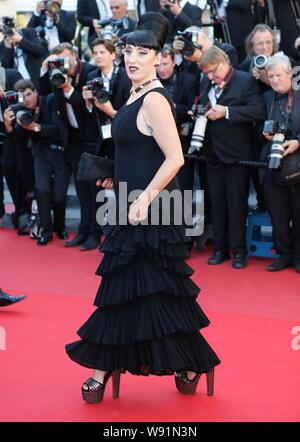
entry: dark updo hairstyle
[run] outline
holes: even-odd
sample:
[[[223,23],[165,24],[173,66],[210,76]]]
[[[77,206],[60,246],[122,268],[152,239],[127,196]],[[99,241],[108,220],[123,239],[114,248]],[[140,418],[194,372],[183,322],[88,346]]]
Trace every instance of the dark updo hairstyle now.
[[[167,39],[169,32],[169,23],[167,19],[161,14],[156,12],[148,12],[142,15],[138,23],[137,30],[130,33],[126,35],[124,39],[125,43],[129,45],[145,47],[159,51],[162,49]]]

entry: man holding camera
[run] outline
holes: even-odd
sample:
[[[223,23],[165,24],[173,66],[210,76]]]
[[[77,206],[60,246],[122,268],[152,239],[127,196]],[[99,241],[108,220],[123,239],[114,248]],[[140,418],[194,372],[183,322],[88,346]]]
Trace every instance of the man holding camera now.
[[[192,4],[185,0],[160,0],[160,11],[169,21],[170,26],[170,30],[167,42],[171,43],[176,35],[177,31],[182,31],[188,27],[194,25],[200,27],[202,26],[202,11],[199,7]]]
[[[74,13],[62,9],[63,0],[47,0],[37,2],[36,9],[29,21],[26,27],[42,29],[48,45],[48,51],[51,51],[54,47],[63,42],[71,42],[74,38],[76,27],[76,22]]]
[[[89,26],[88,40],[90,45],[94,39],[98,37],[102,29],[101,25],[99,24],[99,20],[106,20],[111,18],[112,16],[109,0],[78,0],[77,5],[77,14],[78,20],[82,26]]]
[[[65,231],[65,210],[66,196],[70,175],[69,168],[64,155],[62,144],[59,138],[59,126],[57,112],[53,94],[43,97],[39,96],[32,82],[28,80],[19,80],[16,85],[16,90],[22,93],[24,106],[24,110],[16,111],[9,107],[5,110],[4,117],[6,130],[10,138],[20,144],[27,146],[31,146],[34,159],[34,163],[37,199],[40,219],[41,235],[38,239],[37,244],[45,247],[53,238],[54,231],[60,239],[67,239],[67,234]],[[51,213],[52,203],[54,211],[54,224],[52,221]]]
[[[6,137],[3,115],[6,107],[5,98],[5,91],[9,91],[13,90],[15,83],[22,78],[19,72],[14,69],[6,69],[0,66],[0,219],[4,216],[5,212],[4,203],[4,194],[3,175],[4,175],[14,203],[16,204],[17,200],[17,175],[18,163],[17,159],[16,148]]]
[[[42,58],[46,52],[45,48],[34,29],[30,28],[26,28],[18,30],[16,28],[14,19],[10,17],[3,17],[1,31],[4,35],[4,39],[0,44],[0,62],[3,67],[8,68],[16,68],[20,73],[24,79],[31,79],[35,85],[35,87],[38,87],[38,81]]]
[[[274,272],[293,266],[296,272],[300,274],[300,182],[292,185],[282,185],[275,179],[281,165],[287,156],[299,151],[300,141],[300,95],[299,86],[293,88],[292,68],[288,57],[283,55],[276,55],[269,59],[266,66],[266,71],[272,90],[263,94],[269,120],[265,122],[264,131],[265,138],[269,141],[264,147],[262,158],[268,161],[268,167],[264,174],[263,183],[267,207],[271,217],[275,247],[280,258],[268,266],[268,271]]]
[[[127,12],[128,4],[127,0],[110,0],[110,7],[112,14],[112,18],[113,34],[119,38],[123,35],[130,32],[135,31],[137,24],[136,20],[131,19],[128,15],[128,10]]]
[[[82,152],[86,151],[90,135],[94,131],[90,118],[87,114],[84,100],[82,96],[82,87],[87,84],[89,73],[95,70],[95,66],[81,61],[77,57],[76,49],[68,43],[63,43],[52,50],[50,56],[43,62],[42,69],[42,76],[40,79],[41,89],[45,95],[53,89],[60,117],[60,130],[62,142],[65,149],[65,154],[70,161],[75,183],[76,192],[80,203],[81,217],[77,235],[72,240],[65,243],[67,247],[81,246],[81,250],[90,250],[97,247],[99,241],[100,231],[99,227],[95,222],[91,224],[90,220],[91,206],[95,204],[94,199],[94,193],[91,193],[91,188],[90,183],[76,180],[78,166]],[[95,153],[94,146],[88,149],[89,153]],[[94,240],[97,234],[97,241]]]
[[[216,265],[230,259],[229,250],[233,256],[232,268],[239,269],[246,267],[246,224],[248,213],[249,171],[247,167],[238,164],[239,160],[252,160],[252,149],[251,128],[254,121],[265,120],[265,111],[261,96],[256,82],[249,74],[235,70],[231,66],[227,55],[220,48],[212,47],[202,55],[200,67],[207,76],[202,80],[200,102],[206,109],[205,115],[208,120],[205,135],[203,148],[207,161],[207,174],[211,207],[214,240],[214,255],[208,260],[208,264]]]

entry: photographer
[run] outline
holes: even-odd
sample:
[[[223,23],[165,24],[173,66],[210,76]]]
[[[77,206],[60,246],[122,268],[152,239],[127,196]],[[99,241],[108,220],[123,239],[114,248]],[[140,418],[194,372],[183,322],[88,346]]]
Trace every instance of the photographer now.
[[[177,0],[159,0],[161,10],[159,11],[169,20],[170,28],[169,37],[168,35],[167,43],[171,43],[176,35],[177,31],[182,31],[186,28],[194,25],[200,27],[202,26],[202,10],[197,6],[193,5],[187,1]]]
[[[206,108],[207,127],[206,128],[203,149],[207,162],[207,174],[211,204],[212,219],[214,239],[214,254],[207,262],[212,265],[219,264],[226,260],[230,259],[229,250],[233,255],[232,268],[241,269],[246,266],[246,224],[248,213],[249,175],[249,168],[236,164],[240,160],[252,160],[253,156],[252,151],[251,129],[253,122],[265,119],[265,111],[261,96],[256,82],[249,74],[232,69],[226,54],[217,47],[212,47],[202,55],[200,66],[206,76],[202,82],[201,89],[200,104]]]
[[[264,94],[264,99],[267,110],[268,120],[265,124],[264,135],[268,142],[263,150],[262,159],[269,162],[263,178],[263,185],[267,207],[271,217],[275,247],[280,258],[268,266],[268,271],[279,271],[285,268],[293,266],[296,272],[300,274],[300,183],[289,185],[280,185],[275,178],[285,157],[299,151],[300,135],[300,90],[292,87],[292,69],[288,56],[277,56],[269,58],[266,68],[267,75],[272,89]]]
[[[6,69],[0,66],[0,219],[4,216],[5,212],[4,201],[4,195],[3,174],[5,175],[6,181],[13,200],[16,205],[17,198],[17,173],[18,165],[16,147],[10,143],[6,136],[3,116],[6,106],[5,95],[5,91],[13,90],[15,83],[22,78],[18,71],[14,69]]]
[[[77,14],[78,20],[81,25],[89,27],[88,38],[89,45],[96,38],[98,37],[102,29],[101,25],[99,25],[99,20],[106,20],[112,17],[109,0],[78,0],[77,5]]]
[[[53,94],[43,97],[39,96],[32,82],[28,80],[19,80],[16,85],[16,90],[23,94],[24,110],[16,112],[9,107],[5,111],[4,116],[5,124],[8,135],[11,139],[25,146],[31,146],[34,159],[34,164],[37,198],[40,220],[41,235],[38,239],[37,244],[44,246],[48,244],[53,238],[54,231],[60,239],[67,239],[67,234],[65,231],[65,214],[66,196],[70,174],[59,136],[59,126],[56,106]],[[52,203],[54,211],[54,222],[52,222],[51,213]]]
[[[74,37],[76,29],[76,22],[74,13],[62,9],[63,0],[47,1],[41,1],[37,2],[36,9],[29,21],[26,27],[43,29],[44,37],[47,42],[48,47],[48,51],[51,51],[54,47],[63,42],[71,42]]]
[[[89,117],[87,113],[84,100],[82,96],[82,87],[87,84],[88,74],[95,70],[95,66],[88,63],[83,62],[78,59],[76,49],[68,43],[63,43],[52,50],[50,56],[44,61],[42,66],[41,89],[44,94],[53,89],[60,115],[60,130],[62,142],[65,149],[65,154],[70,161],[75,184],[76,192],[79,200],[81,217],[78,232],[72,240],[65,243],[65,247],[81,246],[81,250],[89,250],[95,247],[94,240],[92,245],[89,240],[91,227],[90,222],[90,207],[93,202],[89,183],[76,180],[78,165],[81,155],[86,150],[86,142],[89,140],[90,134],[93,130]],[[97,225],[99,235],[99,229]]]
[[[258,84],[262,92],[264,92],[270,89],[270,85],[265,68],[268,58],[278,52],[278,43],[272,30],[268,25],[262,24],[257,24],[247,38],[245,44],[247,52],[247,58],[239,65],[238,69],[251,73],[259,81]]]
[[[173,48],[176,54],[176,63],[184,70],[190,72],[199,77],[200,73],[198,65],[204,53],[213,46],[219,47],[221,49],[228,55],[230,62],[233,67],[236,67],[238,63],[238,58],[236,50],[234,47],[226,43],[221,43],[216,40],[210,38],[202,29],[195,26],[191,26],[183,31],[180,35],[176,35],[173,44]],[[187,44],[187,37],[189,40],[189,44]],[[195,43],[191,45],[191,41]]]
[[[127,12],[128,4],[127,0],[110,0],[110,7],[112,14],[113,24],[112,22],[113,30],[113,34],[118,38],[127,33],[134,31],[136,28],[137,24],[136,20],[131,19],[128,15],[128,10]]]
[[[111,138],[110,131],[111,120],[117,112],[129,97],[131,84],[124,69],[118,66],[114,65],[115,55],[115,47],[110,41],[97,38],[92,42],[91,47],[97,69],[89,74],[87,85],[83,87],[83,96],[86,105],[87,123],[84,137],[85,149],[91,153],[113,158],[114,154],[114,145]],[[95,248],[99,242],[99,226],[96,222],[96,189],[95,182],[86,183],[90,186],[90,204],[87,216],[89,220],[89,236],[84,247]]]
[[[3,67],[8,68],[16,68],[20,73],[24,79],[31,79],[35,85],[35,87],[38,87],[38,81],[42,58],[46,54],[46,49],[39,38],[35,30],[30,28],[26,28],[17,30],[13,19],[9,17],[3,17],[2,22],[1,31],[4,36],[3,40],[0,44],[0,62]]]

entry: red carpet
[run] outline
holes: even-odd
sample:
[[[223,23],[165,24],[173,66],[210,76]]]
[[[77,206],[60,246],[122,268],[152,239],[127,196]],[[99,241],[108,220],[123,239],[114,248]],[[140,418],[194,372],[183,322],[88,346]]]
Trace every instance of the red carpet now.
[[[93,274],[101,257],[99,251],[85,252],[61,247],[61,241],[55,240],[44,248],[37,247],[35,242],[26,237],[17,237],[16,232],[0,229],[0,287],[12,294],[23,293],[29,295],[26,300],[14,306],[0,309],[0,330],[6,332],[6,351],[0,349],[0,421],[235,421],[300,421],[300,352],[292,349],[292,329],[300,324],[300,276],[291,269],[275,274],[265,271],[268,260],[251,258],[246,270],[233,270],[229,262],[215,267],[205,264],[210,252],[195,252],[189,262],[197,270],[194,279],[203,289],[198,300],[212,322],[211,326],[204,330],[204,334],[223,361],[216,369],[215,397],[207,397],[205,393],[205,381],[201,379],[197,395],[193,397],[182,396],[175,390],[173,378],[122,376],[120,400],[111,399],[110,385],[102,404],[88,405],[81,400],[80,390],[81,382],[90,376],[90,371],[75,364],[65,355],[64,344],[76,339],[76,331],[93,309],[93,301],[100,279]]]

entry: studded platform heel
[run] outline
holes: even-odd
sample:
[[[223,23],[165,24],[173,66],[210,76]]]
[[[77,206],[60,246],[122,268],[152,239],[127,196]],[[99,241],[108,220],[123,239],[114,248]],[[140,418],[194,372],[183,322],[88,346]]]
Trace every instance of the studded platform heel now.
[[[120,378],[121,372],[119,371],[115,371],[111,372],[107,372],[103,379],[103,383],[101,383],[92,378],[87,379],[82,386],[82,396],[84,401],[91,404],[97,403],[102,401],[104,394],[107,382],[111,376],[112,380],[112,395],[115,399],[119,397],[120,382]],[[87,389],[83,388],[84,386],[88,387]]]
[[[175,378],[175,382],[177,390],[183,394],[190,395],[194,395],[196,392],[199,380],[201,376],[201,374],[197,374],[194,378],[195,379],[190,380],[187,376],[185,372],[181,372],[183,373],[176,373]],[[207,395],[211,397],[214,393],[214,369],[212,369],[212,372],[206,373]]]

